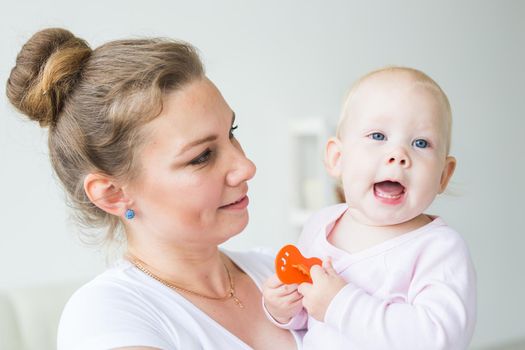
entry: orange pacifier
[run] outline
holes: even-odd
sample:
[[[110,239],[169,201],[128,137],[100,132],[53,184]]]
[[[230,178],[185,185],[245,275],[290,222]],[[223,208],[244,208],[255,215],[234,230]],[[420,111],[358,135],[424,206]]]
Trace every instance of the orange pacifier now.
[[[322,265],[322,261],[318,258],[314,257],[310,258],[305,258],[296,246],[292,245],[286,245],[280,249],[276,257],[275,262],[276,273],[279,279],[285,284],[290,284],[306,282],[312,283],[312,280],[310,276],[310,268],[315,265]]]

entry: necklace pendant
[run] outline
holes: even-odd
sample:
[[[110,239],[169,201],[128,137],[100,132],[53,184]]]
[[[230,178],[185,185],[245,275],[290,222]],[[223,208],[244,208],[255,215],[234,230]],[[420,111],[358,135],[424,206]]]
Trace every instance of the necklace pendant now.
[[[232,298],[239,308],[243,309],[244,307],[243,303],[234,295],[233,294]]]
[[[229,296],[236,304],[240,309],[244,308],[244,306],[242,302],[240,300],[235,294],[235,293],[234,289],[230,289]]]

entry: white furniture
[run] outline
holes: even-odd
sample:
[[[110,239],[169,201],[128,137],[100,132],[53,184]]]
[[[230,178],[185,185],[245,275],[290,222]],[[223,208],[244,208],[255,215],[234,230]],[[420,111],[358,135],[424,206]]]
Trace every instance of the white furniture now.
[[[289,124],[290,143],[290,176],[291,200],[290,221],[293,227],[299,232],[307,218],[315,211],[331,203],[335,203],[334,188],[334,182],[327,173],[324,167],[324,154],[325,146],[329,136],[332,136],[332,128],[328,125],[326,118],[316,117],[292,120]]]
[[[57,328],[61,312],[70,295],[77,289],[80,283],[58,283],[49,285],[12,289],[0,288],[0,350],[48,350],[56,349],[56,338]]]

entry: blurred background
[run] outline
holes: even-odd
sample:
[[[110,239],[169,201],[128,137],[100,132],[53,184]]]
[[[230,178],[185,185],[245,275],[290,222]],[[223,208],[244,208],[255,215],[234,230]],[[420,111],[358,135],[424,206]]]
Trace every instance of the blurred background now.
[[[239,127],[237,135],[259,172],[250,184],[250,224],[242,234],[224,245],[230,249],[248,249],[262,246],[275,249],[296,239],[302,222],[311,211],[334,202],[333,183],[325,176],[320,151],[326,137],[333,133],[344,94],[353,81],[370,70],[387,65],[402,65],[421,69],[437,81],[450,97],[454,117],[452,153],[459,161],[449,192],[439,198],[427,213],[440,215],[468,241],[478,275],[479,296],[477,329],[470,349],[525,349],[525,321],[525,281],[522,276],[525,236],[522,217],[524,208],[525,150],[525,1],[352,1],[279,1],[271,0],[123,1],[21,0],[3,2],[0,14],[0,31],[3,35],[0,56],[0,83],[4,86],[20,47],[38,30],[48,27],[65,27],[94,47],[112,39],[160,36],[187,40],[199,49],[209,75],[236,113]],[[0,108],[0,301],[12,318],[0,321],[0,349],[44,349],[31,344],[41,330],[34,326],[48,316],[49,344],[53,342],[57,312],[69,292],[105,269],[107,252],[81,244],[62,191],[52,171],[48,157],[46,132],[20,115],[8,104],[3,86]]]

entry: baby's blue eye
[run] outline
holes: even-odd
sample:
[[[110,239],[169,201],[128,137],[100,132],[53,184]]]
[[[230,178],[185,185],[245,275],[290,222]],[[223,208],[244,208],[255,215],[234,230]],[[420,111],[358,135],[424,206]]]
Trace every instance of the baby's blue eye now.
[[[374,140],[382,141],[386,138],[384,134],[377,132],[370,134],[369,137]]]
[[[427,148],[428,146],[428,142],[426,140],[420,139],[416,139],[418,140],[413,141],[413,146],[420,148]]]

